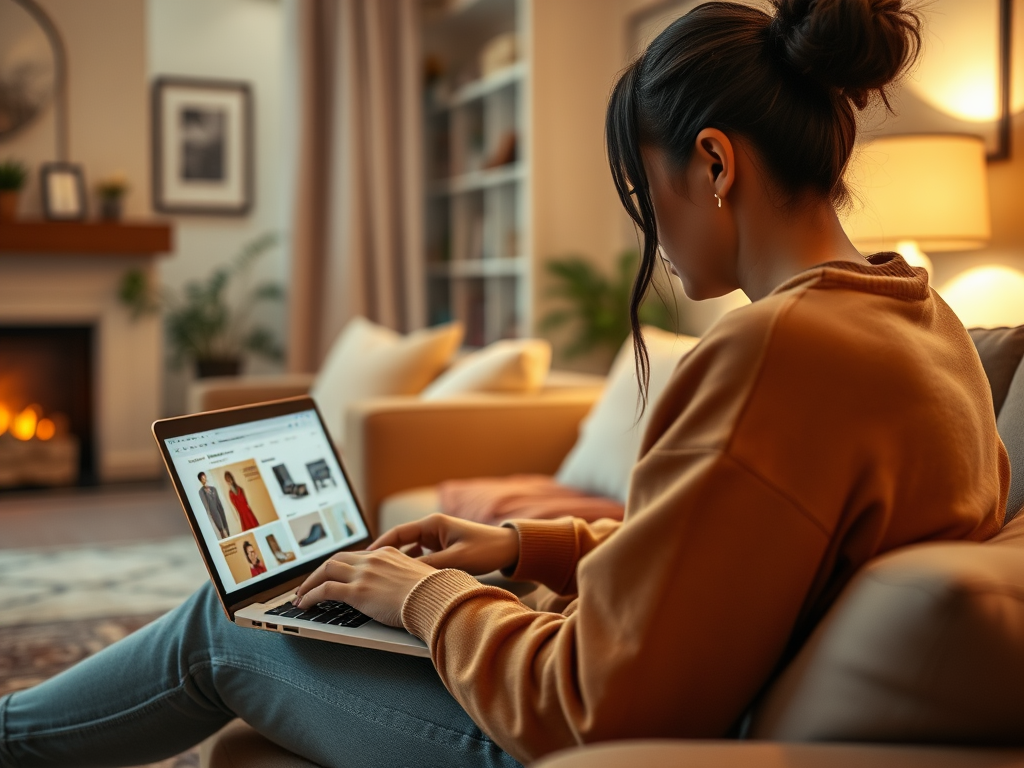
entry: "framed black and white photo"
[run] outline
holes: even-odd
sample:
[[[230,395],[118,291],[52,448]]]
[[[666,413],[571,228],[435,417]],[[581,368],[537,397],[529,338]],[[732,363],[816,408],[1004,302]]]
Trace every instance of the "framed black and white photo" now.
[[[82,166],[61,162],[44,163],[40,169],[40,183],[44,217],[49,220],[60,221],[73,221],[85,219],[87,214],[84,176]]]
[[[253,173],[252,98],[248,83],[184,78],[160,78],[154,81],[152,94],[153,156],[153,205],[157,211],[173,214],[245,215],[252,206]]]

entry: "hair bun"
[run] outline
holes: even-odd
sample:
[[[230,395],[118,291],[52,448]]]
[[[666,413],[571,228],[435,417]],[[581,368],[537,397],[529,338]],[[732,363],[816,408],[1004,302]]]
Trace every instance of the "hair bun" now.
[[[860,109],[865,107],[872,92],[878,92],[886,99],[886,87],[899,77],[915,60],[920,47],[920,17],[902,0],[772,0],[777,12],[769,27],[769,36],[783,62],[794,71],[823,85],[840,91]]]

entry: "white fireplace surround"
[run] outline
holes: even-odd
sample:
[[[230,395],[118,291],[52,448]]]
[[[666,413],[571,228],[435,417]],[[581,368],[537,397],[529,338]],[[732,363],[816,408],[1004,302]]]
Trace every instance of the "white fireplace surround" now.
[[[156,314],[134,319],[118,299],[118,288],[125,273],[136,266],[147,271],[152,280],[156,279],[154,261],[151,257],[60,256],[47,254],[0,256],[0,325],[91,325],[93,329],[93,374],[96,471],[102,482],[158,477],[162,468],[149,425],[160,416],[163,357],[161,323]]]

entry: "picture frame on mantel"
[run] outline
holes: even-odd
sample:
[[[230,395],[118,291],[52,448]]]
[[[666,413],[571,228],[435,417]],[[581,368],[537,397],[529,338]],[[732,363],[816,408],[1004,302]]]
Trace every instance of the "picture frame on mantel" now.
[[[84,172],[80,165],[62,162],[50,162],[42,165],[40,169],[40,185],[44,218],[50,221],[80,221],[85,219],[87,214],[87,205],[85,189]]]
[[[870,109],[858,119],[858,133],[865,138],[899,134],[958,133],[982,136],[989,163],[1011,158],[1011,92],[1013,0],[931,0],[920,7],[925,19],[922,53],[915,70],[889,94],[895,114],[889,116],[883,108]],[[627,48],[631,57],[640,53],[669,23],[706,0],[651,0],[634,12],[627,24]],[[759,8],[765,7],[757,0],[739,0]]]
[[[244,82],[161,76],[152,83],[152,172],[154,209],[164,214],[242,216],[249,213],[253,204],[254,170],[253,165],[252,88]]]

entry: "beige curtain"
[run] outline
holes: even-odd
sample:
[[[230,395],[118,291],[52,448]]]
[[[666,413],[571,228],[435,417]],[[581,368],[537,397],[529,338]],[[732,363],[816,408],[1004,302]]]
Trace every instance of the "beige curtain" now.
[[[316,371],[340,328],[357,314],[404,332],[423,325],[425,284],[421,257],[423,216],[421,73],[417,0],[302,0],[295,5],[299,100],[298,161],[293,227],[289,343],[289,369],[296,371]]]

